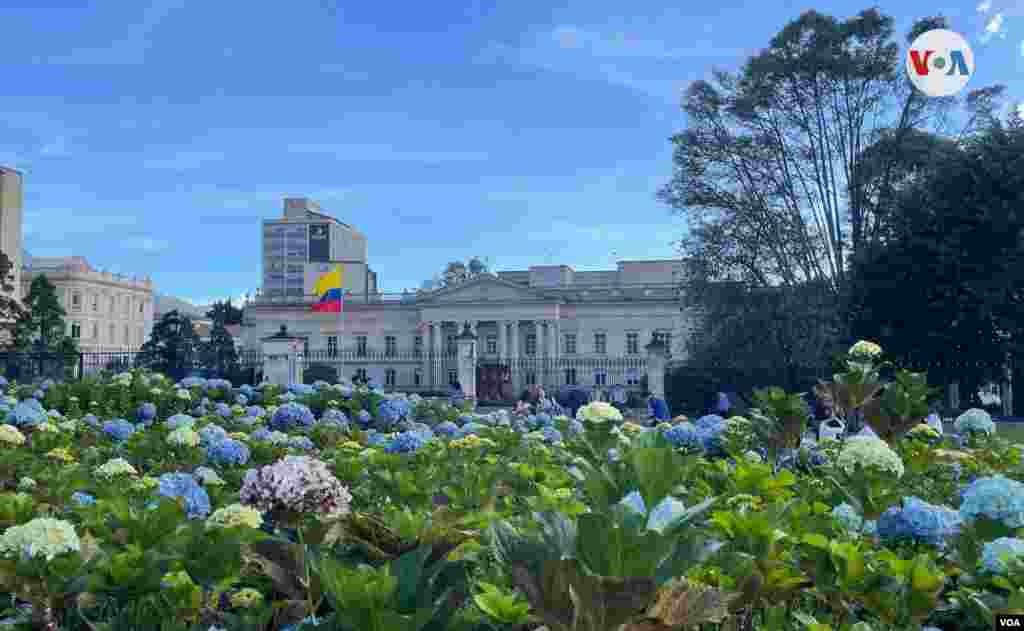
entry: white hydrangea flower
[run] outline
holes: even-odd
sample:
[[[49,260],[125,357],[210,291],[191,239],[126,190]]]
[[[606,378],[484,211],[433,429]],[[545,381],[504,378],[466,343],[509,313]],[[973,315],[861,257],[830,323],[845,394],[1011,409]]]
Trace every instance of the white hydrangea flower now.
[[[206,521],[207,528],[223,528],[246,527],[254,529],[260,528],[263,523],[262,515],[258,509],[236,503],[218,509],[212,513]]]
[[[72,419],[70,420],[64,421],[58,424],[59,429],[63,431],[70,432],[76,432],[79,428],[79,421]]]
[[[191,401],[191,393],[186,389],[181,388],[176,390],[175,395],[178,399],[186,401]]]
[[[226,484],[216,471],[208,467],[204,467],[200,466],[193,473],[193,474],[199,482],[205,486],[218,486]]]
[[[19,481],[17,487],[18,491],[30,491],[36,488],[37,482],[33,478],[27,477],[22,477]]]
[[[60,432],[59,428],[54,424],[50,422],[44,422],[36,426],[36,430],[40,432],[47,433],[55,434]]]
[[[991,416],[988,412],[977,408],[973,408],[966,411],[958,417],[954,422],[954,427],[957,432],[961,434],[967,434],[972,433],[977,434],[982,433],[991,435],[995,432],[996,428]]]
[[[578,409],[576,416],[577,420],[584,421],[589,421],[594,423],[619,422],[623,420],[621,412],[611,404],[607,402],[597,401],[586,404]]]
[[[886,442],[878,438],[867,436],[855,436],[846,440],[836,460],[836,465],[849,474],[853,473],[858,466],[865,469],[873,469],[892,474],[899,478],[904,474],[904,465],[899,455],[890,448]]]
[[[878,344],[864,340],[860,340],[853,345],[849,350],[849,354],[853,355],[870,357],[874,357],[882,353],[882,349]]]
[[[166,439],[168,443],[174,446],[197,447],[200,442],[200,435],[189,427],[182,426],[169,433]]]
[[[49,561],[62,554],[80,550],[80,541],[72,524],[67,521],[44,517],[34,519],[24,524],[8,528],[0,537],[0,555],[9,558],[42,558]]]
[[[96,469],[95,473],[97,477],[106,480],[110,480],[119,476],[132,476],[137,475],[137,470],[126,460],[122,458],[113,458]]]
[[[26,439],[20,430],[12,425],[8,424],[0,424],[0,443],[17,446],[25,443]]]

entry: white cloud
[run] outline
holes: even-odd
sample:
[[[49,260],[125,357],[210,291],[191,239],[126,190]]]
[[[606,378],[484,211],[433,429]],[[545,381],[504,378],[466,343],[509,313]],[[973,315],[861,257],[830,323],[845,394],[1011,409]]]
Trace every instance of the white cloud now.
[[[992,5],[991,0],[983,0],[977,7],[977,11],[981,13],[986,13],[991,9]]]
[[[982,32],[981,39],[982,43],[986,43],[994,37],[1005,37],[1005,30],[1004,32],[1005,22],[1004,16],[1002,12],[994,14],[987,22],[983,34]]]
[[[169,241],[142,236],[136,236],[125,239],[120,243],[126,248],[147,253],[158,253],[166,250],[169,246]]]

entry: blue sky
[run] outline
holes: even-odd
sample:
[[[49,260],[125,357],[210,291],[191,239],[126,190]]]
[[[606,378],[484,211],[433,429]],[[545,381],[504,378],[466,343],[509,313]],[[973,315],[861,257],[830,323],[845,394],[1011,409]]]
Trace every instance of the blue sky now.
[[[25,247],[34,255],[84,255],[98,268],[153,277],[159,291],[195,300],[243,294],[259,284],[259,219],[280,214],[282,196],[311,196],[336,217],[359,227],[368,237],[372,266],[389,292],[415,287],[450,260],[480,254],[496,269],[521,269],[544,262],[573,264],[577,269],[610,268],[616,259],[672,257],[682,224],[653,196],[671,171],[669,136],[686,123],[677,106],[681,90],[716,66],[732,69],[808,7],[846,18],[869,5],[855,2],[618,2],[342,2],[313,0],[278,3],[184,0],[82,3],[53,0],[0,0],[0,162],[26,170]],[[1024,5],[991,0],[962,3],[889,3],[880,8],[897,18],[901,34],[920,15],[942,13],[973,43],[977,70],[970,87],[1007,82],[1011,97],[1024,97],[1018,71],[1024,66]]]

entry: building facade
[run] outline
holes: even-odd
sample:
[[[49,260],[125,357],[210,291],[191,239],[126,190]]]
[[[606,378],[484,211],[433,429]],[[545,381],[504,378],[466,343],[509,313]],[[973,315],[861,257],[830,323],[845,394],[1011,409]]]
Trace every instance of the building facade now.
[[[262,237],[262,294],[269,297],[301,298],[311,293],[319,275],[332,265],[343,264],[345,269],[343,287],[349,293],[367,295],[377,292],[376,276],[367,264],[367,240],[357,229],[323,213],[315,201],[305,198],[285,198],[282,218],[264,221]]]
[[[13,286],[18,290],[21,285],[23,241],[22,236],[23,208],[23,179],[21,173],[11,168],[0,166],[0,251],[7,255],[12,264]]]
[[[30,265],[24,269],[22,279],[22,296],[28,293],[32,280],[38,275],[44,275],[56,288],[58,297],[67,314],[66,323],[68,335],[76,340],[80,349],[85,352],[119,352],[138,348],[147,340],[153,325],[154,303],[153,283],[149,278],[140,279],[96,270],[82,257],[32,257]]]
[[[364,376],[387,388],[433,390],[444,389],[456,379],[456,338],[467,324],[477,339],[477,391],[484,398],[511,398],[506,395],[534,383],[552,387],[571,385],[601,387],[619,384],[639,389],[646,356],[645,347],[656,335],[666,342],[678,360],[680,341],[688,332],[690,317],[681,309],[679,295],[680,260],[620,261],[615,270],[578,272],[568,265],[537,265],[525,270],[483,274],[453,287],[415,293],[348,292],[342,315],[311,312],[316,296],[261,291],[244,306],[243,348],[256,351],[261,341],[286,326],[289,334],[305,339],[305,353],[313,363],[330,363],[345,378]],[[343,276],[350,278],[347,264]]]

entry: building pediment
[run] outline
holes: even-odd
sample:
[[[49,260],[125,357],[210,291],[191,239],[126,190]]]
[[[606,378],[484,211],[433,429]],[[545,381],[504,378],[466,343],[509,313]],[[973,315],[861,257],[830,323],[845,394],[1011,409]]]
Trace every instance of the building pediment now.
[[[470,280],[456,286],[443,288],[421,297],[418,302],[438,304],[469,302],[514,302],[546,300],[546,296],[538,291],[499,278],[493,275],[488,274]]]

